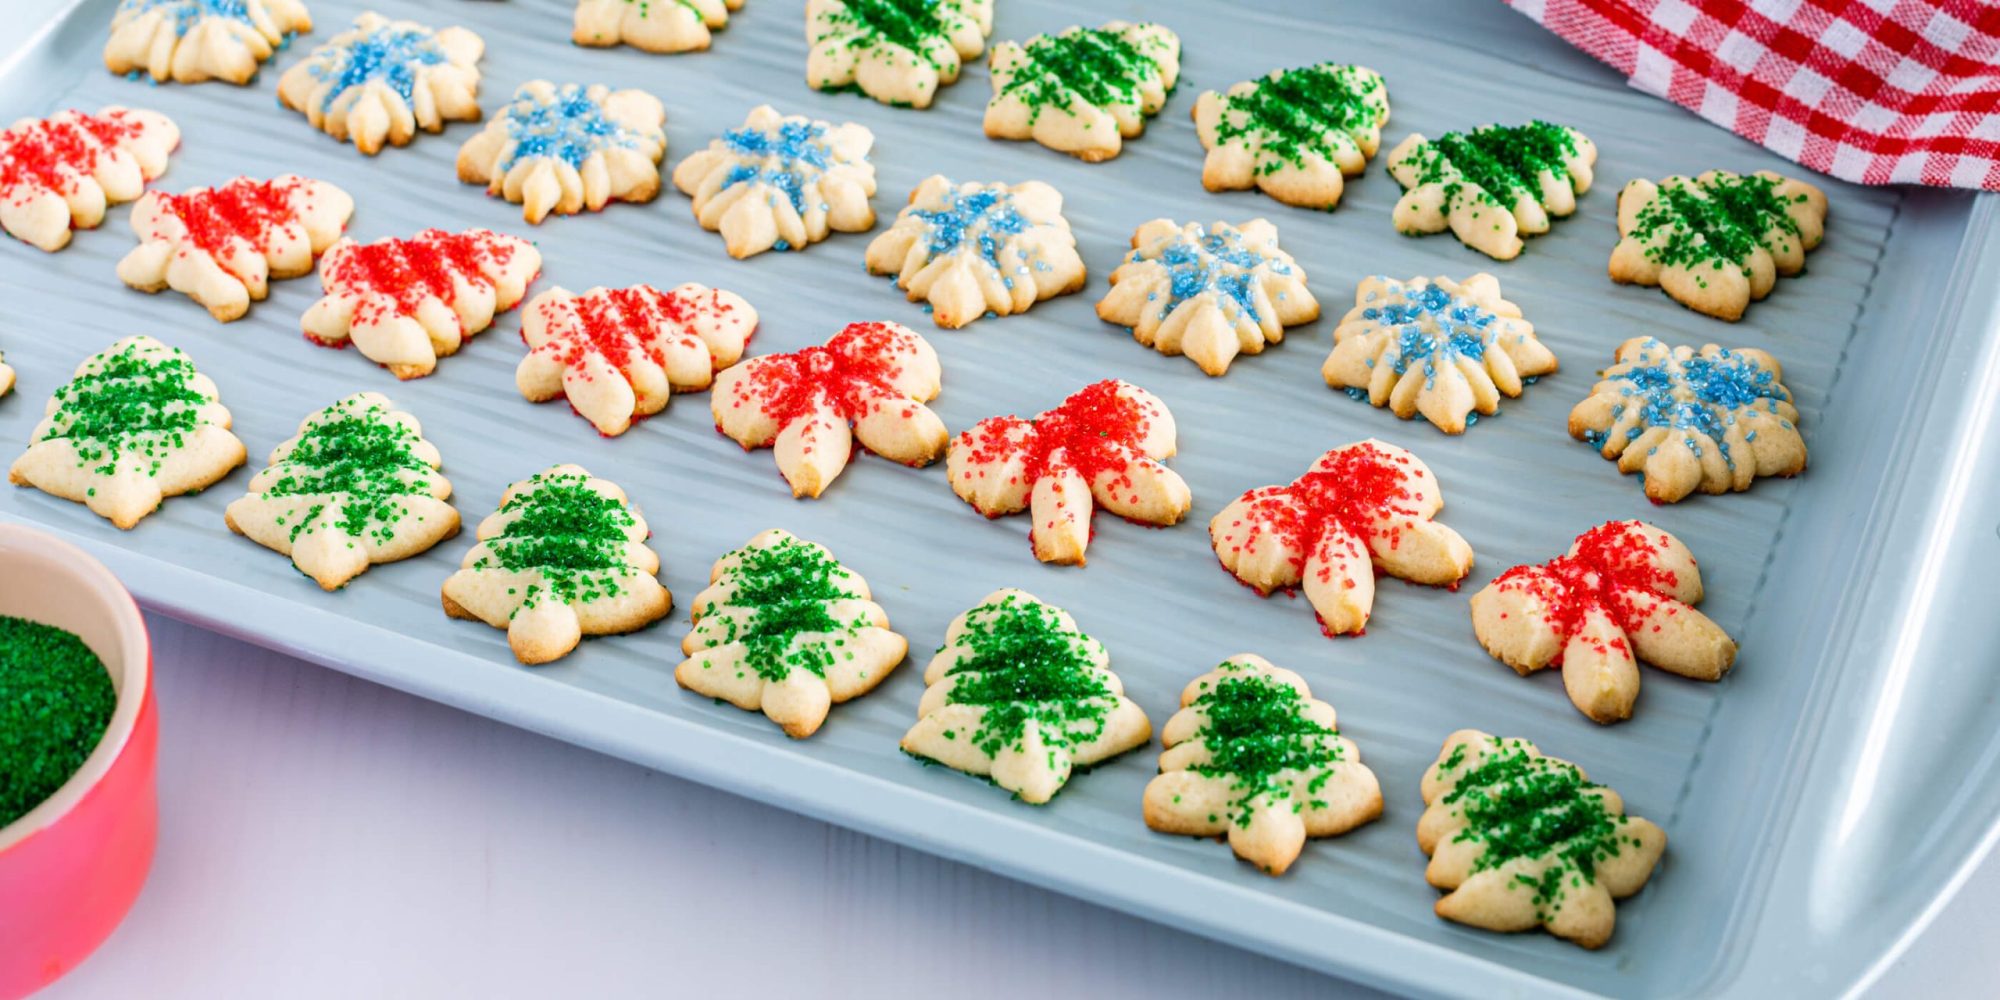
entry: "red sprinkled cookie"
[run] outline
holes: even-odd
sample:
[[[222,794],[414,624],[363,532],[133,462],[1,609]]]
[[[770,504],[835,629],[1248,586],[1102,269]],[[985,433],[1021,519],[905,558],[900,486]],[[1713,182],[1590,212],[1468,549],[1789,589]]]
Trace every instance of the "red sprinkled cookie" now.
[[[240,177],[213,188],[196,188],[180,195],[151,190],[136,202],[130,219],[141,244],[118,263],[118,276],[130,286],[150,294],[171,287],[204,306],[219,321],[228,322],[246,315],[250,301],[266,298],[269,281],[309,274],[316,258],[338,239],[354,209],[350,195],[332,184],[292,175],[264,181]]]
[[[454,354],[466,339],[490,326],[496,314],[517,306],[540,269],[541,257],[535,246],[520,238],[477,228],[456,234],[429,228],[410,238],[390,238],[363,244],[345,238],[327,251],[318,268],[325,294],[301,318],[306,337],[325,346],[343,346],[351,339],[364,356],[388,368],[400,380],[430,375],[440,357]]]
[[[0,228],[27,243],[49,252],[62,249],[70,240],[72,229],[92,229],[101,223],[107,206],[132,201],[141,195],[146,184],[163,173],[180,137],[178,128],[164,114],[110,106],[95,115],[69,109],[45,119],[22,119],[0,134]]]
[[[645,284],[619,289],[596,287],[580,295],[559,287],[537,295],[525,308],[523,336],[531,351],[516,368],[517,386],[526,398],[537,403],[565,395],[573,409],[606,437],[623,434],[636,419],[663,411],[673,393],[708,389],[717,371],[737,363],[759,320],[749,303],[732,292],[689,283],[664,292]]]

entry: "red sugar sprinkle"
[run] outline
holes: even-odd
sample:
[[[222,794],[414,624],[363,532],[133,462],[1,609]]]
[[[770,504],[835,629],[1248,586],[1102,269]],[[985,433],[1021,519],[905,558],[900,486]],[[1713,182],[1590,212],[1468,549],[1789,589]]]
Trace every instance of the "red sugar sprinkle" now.
[[[1638,630],[1649,615],[1662,604],[1665,593],[1678,585],[1677,575],[1659,566],[1658,554],[1666,549],[1666,540],[1628,522],[1610,522],[1591,529],[1577,538],[1574,555],[1562,555],[1545,563],[1514,566],[1495,580],[1494,587],[1529,593],[1545,606],[1544,618],[1565,641],[1581,630],[1585,614],[1592,608],[1602,609],[1627,634]],[[1622,639],[1612,645],[1623,651]]]
[[[121,110],[99,115],[71,112],[48,119],[28,121],[0,132],[0,196],[13,200],[19,188],[28,187],[27,195],[45,189],[66,195],[72,191],[77,178],[90,175],[125,140],[140,133],[139,125],[127,119]]]
[[[979,476],[985,473],[979,467],[1008,460],[1019,450],[1026,453],[1024,476],[1032,483],[1053,469],[1056,453],[1061,452],[1060,468],[1074,470],[1088,482],[1097,482],[1099,474],[1113,474],[1106,482],[1114,492],[1133,488],[1127,470],[1136,457],[1142,457],[1140,447],[1150,428],[1150,419],[1138,402],[1120,392],[1121,383],[1113,379],[1091,384],[1068,397],[1060,405],[1028,421],[1013,415],[984,419],[963,434],[962,443],[970,448],[969,457]]]
[[[1422,472],[1410,469],[1408,458],[1389,454],[1365,442],[1328,453],[1313,470],[1286,486],[1263,487],[1246,492],[1253,526],[1245,544],[1268,530],[1283,539],[1293,565],[1300,568],[1335,524],[1346,530],[1351,555],[1360,555],[1352,546],[1385,532],[1391,549],[1400,544],[1401,530],[1395,519],[1418,517],[1414,494],[1405,485]]]
[[[293,205],[293,196],[303,185],[297,177],[263,182],[240,177],[216,188],[198,189],[179,195],[159,193],[159,205],[164,212],[178,218],[188,232],[189,241],[208,254],[222,260],[233,241],[240,241],[261,252],[271,250],[273,232],[296,224],[301,209]],[[162,234],[152,233],[149,238],[161,238]]]
[[[852,423],[886,404],[898,405],[908,397],[894,385],[902,372],[903,358],[917,350],[911,335],[881,322],[851,323],[826,343],[785,354],[765,355],[747,381],[747,392],[781,428],[818,409],[823,400],[842,418]]]
[[[351,293],[374,293],[392,298],[402,313],[412,313],[425,298],[434,297],[448,304],[456,300],[454,277],[472,285],[492,287],[483,270],[488,262],[502,267],[514,256],[516,240],[481,229],[458,234],[429,228],[409,239],[393,238],[345,247],[326,272],[327,286]],[[363,309],[380,309],[380,305],[364,305]]]

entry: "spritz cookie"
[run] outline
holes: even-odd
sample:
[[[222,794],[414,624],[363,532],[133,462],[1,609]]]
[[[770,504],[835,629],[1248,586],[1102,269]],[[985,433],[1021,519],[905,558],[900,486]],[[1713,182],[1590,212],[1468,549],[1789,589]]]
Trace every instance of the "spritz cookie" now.
[[[353,201],[345,191],[329,183],[286,174],[267,182],[240,177],[214,188],[197,188],[178,195],[156,190],[147,192],[134,205],[130,220],[140,243],[117,264],[117,274],[127,285],[150,294],[169,288],[187,295],[219,321],[228,322],[246,315],[250,302],[265,299],[270,281],[310,274],[316,258],[340,237],[353,211]]]
[[[1764,171],[1747,175],[1711,170],[1692,179],[1673,175],[1656,184],[1640,178],[1627,184],[1618,198],[1619,241],[1610,257],[1609,274],[1613,282],[1660,286],[1673,299],[1698,312],[1730,321],[1739,319],[1751,301],[1763,299],[1775,287],[1777,277],[1795,275],[1803,271],[1805,254],[1818,246],[1823,237],[1827,203],[1824,193],[1813,184]]]
[[[810,47],[805,77],[809,85],[820,90],[857,89],[883,104],[921,108],[929,107],[939,87],[956,82],[964,61],[981,55],[992,26],[993,0],[808,0],[806,8],[806,37]]]
[[[373,565],[410,558],[457,534],[461,520],[448,501],[452,486],[439,472],[442,457],[423,436],[417,419],[377,393],[358,393],[342,399],[302,421],[297,434],[272,450],[268,466],[252,478],[246,495],[229,504],[224,517],[229,529],[292,559],[294,566],[326,590],[338,589]]]
[[[1085,387],[1031,420],[1011,415],[985,418],[950,442],[946,474],[955,493],[989,519],[1028,510],[1033,552],[1040,561],[1083,566],[1091,537],[1093,516],[1097,506],[1137,523],[1159,526],[1177,524],[1192,506],[1191,492],[1183,479],[1161,462],[1176,453],[1176,425],[1164,402],[1145,390],[1124,381],[1104,380]]]
[[[1377,572],[1427,586],[1455,586],[1471,570],[1475,554],[1459,533],[1433,519],[1444,504],[1436,478],[1422,461],[1402,448],[1372,439],[1328,450],[1304,476],[1289,484],[1251,489],[1223,509],[1209,523],[1211,542],[1221,564],[1241,582],[1264,594],[1300,586],[1328,636],[1363,632],[1372,613]]]
[[[1521,126],[1488,125],[1468,133],[1447,133],[1434,141],[1413,133],[1387,155],[1388,172],[1406,189],[1392,215],[1399,233],[1421,236],[1450,229],[1465,245],[1498,260],[1513,260],[1524,248],[1523,236],[1548,232],[1552,219],[1574,214],[1578,197],[1590,189],[1597,152],[1593,143],[1576,129],[1540,121]]]
[[[1572,409],[1567,423],[1571,436],[1596,447],[1605,458],[1616,460],[1621,473],[1641,472],[1648,499],[1673,504],[1696,490],[1711,494],[1748,490],[1757,477],[1796,475],[1806,467],[1807,450],[1797,425],[1798,413],[1784,384],[1779,361],[1764,351],[1745,348],[1670,346],[1649,336],[1624,341],[1589,397]]]
[[[1603,946],[1614,932],[1617,900],[1633,895],[1645,886],[1665,849],[1666,833],[1650,821],[1625,815],[1623,799],[1612,789],[1592,783],[1576,764],[1544,755],[1527,740],[1496,737],[1470,728],[1453,733],[1421,781],[1421,793],[1427,807],[1416,828],[1419,846],[1430,857],[1425,876],[1430,885],[1448,892],[1435,903],[1437,916],[1490,931],[1519,932],[1539,927],[1590,950]]]
[[[140,198],[146,184],[163,173],[181,135],[172,120],[155,112],[113,106],[94,114],[69,109],[44,119],[22,118],[0,134],[0,225],[9,235],[51,253],[68,245],[73,229],[93,229],[101,223],[107,207]]]
[[[687,658],[674,670],[679,686],[750,711],[760,711],[796,740],[812,736],[825,721],[831,706],[864,695],[883,681],[906,656],[908,640],[890,629],[885,611],[873,601],[866,581],[832,556],[827,548],[772,528],[717,560],[710,573],[710,584],[691,604],[694,627],[680,645]]]
[[[0,397],[5,397],[13,388],[16,378],[16,374],[13,368],[5,363],[4,352],[0,352]]]
[[[477,101],[480,74],[477,63],[485,48],[480,36],[459,26],[436,30],[409,20],[392,21],[372,11],[361,14],[350,30],[337,35],[285,71],[279,80],[278,97],[283,106],[306,114],[310,123],[340,141],[351,141],[363,154],[374,155],[387,143],[398,147],[410,143],[419,128],[434,133],[441,132],[446,121],[476,121],[482,116]]]
[[[1276,227],[1264,219],[1251,220],[1239,228],[1218,221],[1209,227],[1157,218],[1139,227],[1132,238],[1133,248],[1110,277],[1112,287],[1096,307],[1102,320],[1130,328],[1138,341],[1167,355],[1186,355],[1211,376],[1223,375],[1237,355],[1261,353],[1266,344],[1282,341],[1285,328],[1317,319],[1320,305],[1307,289],[1305,272],[1279,247]]]
[[[550,214],[567,215],[600,210],[610,201],[651,202],[660,188],[659,165],[665,154],[664,108],[656,97],[635,89],[612,90],[602,85],[555,84],[536,79],[521,86],[481,132],[465,142],[457,155],[457,174],[461,182],[487,185],[488,193],[522,205],[525,220],[536,225]]]
[[[215,79],[241,85],[250,81],[262,65],[295,34],[310,31],[313,23],[301,0],[120,0],[112,19],[109,38],[103,52],[104,64],[116,75],[134,75],[144,70],[154,82],[195,83]]]
[[[1334,330],[1335,346],[1321,370],[1326,383],[1408,420],[1419,415],[1447,434],[1460,434],[1479,417],[1497,414],[1501,397],[1519,397],[1527,383],[1558,369],[1557,357],[1541,343],[1517,306],[1501,297],[1499,281],[1490,274],[1479,273],[1461,283],[1442,276],[1401,281],[1382,276],[1365,278],[1356,289],[1356,303]]]
[[[799,116],[784,116],[767,104],[751,110],[742,127],[730,130],[677,165],[672,176],[676,187],[691,198],[696,221],[705,229],[720,233],[730,256],[741,259],[770,250],[802,250],[836,232],[866,232],[876,224],[870,200],[876,191],[875,169],[867,157],[875,138],[868,128],[850,122],[836,126]]]
[[[1202,175],[1203,186],[1210,191],[1248,190],[1253,187],[1287,205],[1332,210],[1343,195],[1346,178],[1361,174],[1380,146],[1381,130],[1391,116],[1386,86],[1378,73],[1361,66],[1324,63],[1272,72],[1261,79],[1237,83],[1224,92],[1204,91],[1191,112],[1206,154]]]
[[[1069,225],[1062,215],[1062,195],[1038,180],[1015,185],[952,182],[940,174],[922,181],[892,226],[872,240],[865,254],[869,273],[892,275],[911,301],[925,301],[937,326],[958,329],[987,314],[1002,316],[1025,311],[1038,301],[1081,290],[1087,274]]]
[[[1072,27],[1056,34],[1036,35],[1024,44],[1009,41],[996,44],[989,62],[994,93],[984,115],[984,132],[989,138],[1033,141],[1092,163],[1118,156],[1124,140],[1142,134],[1146,119],[1160,112],[1179,75],[1180,39],[1162,25],[1115,21],[1095,29]]]
[[[1566,554],[1544,563],[1517,566],[1500,575],[1471,599],[1474,633],[1488,652],[1524,676],[1552,665],[1560,668],[1565,690],[1578,710],[1601,725],[1629,718],[1640,689],[1639,661],[1687,678],[1712,682],[1722,679],[1734,662],[1737,645],[1719,626],[1693,607],[1704,595],[1697,560],[1680,540],[1660,528],[1636,520],[1605,523],[1579,535]]]
[[[533,403],[565,396],[571,407],[606,437],[622,435],[635,420],[662,411],[673,393],[708,389],[716,372],[738,362],[759,321],[756,311],[737,294],[689,282],[666,292],[644,284],[620,289],[598,287],[580,294],[558,287],[539,294],[525,307],[522,334],[529,351],[516,368],[516,386]]]
[[[1140,707],[1124,695],[1121,681],[1109,668],[1109,655],[1098,641],[1080,631],[1068,613],[1019,590],[1007,589],[992,593],[951,622],[942,646],[926,668],[918,721],[900,741],[904,752],[989,780],[1029,804],[1044,805],[1064,787],[1077,767],[1087,768],[1147,744],[1152,734],[1151,722]]]
[[[1180,709],[1163,726],[1160,774],[1147,785],[1143,799],[1144,819],[1149,828],[1166,833],[1226,839],[1236,854],[1270,875],[1282,875],[1298,857],[1307,838],[1337,836],[1380,817],[1384,803],[1376,775],[1361,762],[1358,748],[1337,729],[1334,707],[1313,697],[1303,677],[1246,652],[1232,657],[1188,684],[1182,692]]]
[[[230,430],[231,414],[219,401],[215,384],[198,372],[189,356],[148,336],[133,335],[84,360],[69,382],[54,392],[26,450],[10,467],[9,481],[80,503],[120,528],[129,529],[160,506],[164,499],[200,490],[216,482],[246,460],[245,446]]]
[[[480,620],[507,631],[509,647],[520,662],[537,666],[571,653],[583,635],[619,634],[636,630],[664,617],[672,607],[671,594],[658,580],[659,557],[646,543],[650,530],[619,487],[574,465],[557,465],[508,487],[497,510],[477,527],[478,542],[466,555],[461,568],[442,584],[442,604],[449,617]]]
[[[572,41],[578,45],[604,48],[624,43],[651,53],[668,54],[704,50],[710,47],[714,31],[726,27],[731,13],[742,8],[745,0],[577,0],[573,23]]]
[[[324,294],[302,317],[302,330],[311,341],[327,346],[344,346],[351,340],[363,355],[404,380],[431,375],[439,358],[456,353],[468,338],[490,326],[496,314],[517,306],[542,265],[539,251],[525,239],[481,229],[452,233],[430,228],[410,238],[387,238],[364,244],[344,238],[325,253],[318,268]]]

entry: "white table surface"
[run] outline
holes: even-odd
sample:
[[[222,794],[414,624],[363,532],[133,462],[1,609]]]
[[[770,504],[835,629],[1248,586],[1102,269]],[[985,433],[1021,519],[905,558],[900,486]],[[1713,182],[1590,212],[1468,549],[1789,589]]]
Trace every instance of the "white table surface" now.
[[[751,996],[782,989],[801,995],[1003,997],[1380,997],[1380,993],[537,736],[169,620],[152,617],[161,718],[161,838],[152,877],[129,919],[89,961],[42,995],[63,998]],[[1990,860],[1871,993],[1883,997],[1991,996],[2000,964],[2000,864]]]

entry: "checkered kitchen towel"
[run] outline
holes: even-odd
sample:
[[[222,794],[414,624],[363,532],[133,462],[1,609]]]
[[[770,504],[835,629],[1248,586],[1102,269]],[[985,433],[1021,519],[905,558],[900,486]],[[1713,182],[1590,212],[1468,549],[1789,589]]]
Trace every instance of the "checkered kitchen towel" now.
[[[1793,161],[1843,179],[1868,184],[1908,182],[2000,192],[2000,0],[1503,0],[1570,42],[1629,76],[1630,85],[1679,104]]]

